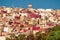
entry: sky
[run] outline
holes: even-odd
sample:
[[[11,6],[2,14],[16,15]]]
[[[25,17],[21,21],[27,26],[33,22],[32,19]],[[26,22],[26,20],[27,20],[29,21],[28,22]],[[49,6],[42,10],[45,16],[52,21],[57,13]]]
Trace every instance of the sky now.
[[[13,7],[22,7],[27,8],[28,6],[26,5],[31,4],[33,5],[33,8],[42,8],[46,9],[51,8],[56,9],[60,9],[60,0],[0,0],[0,6]]]

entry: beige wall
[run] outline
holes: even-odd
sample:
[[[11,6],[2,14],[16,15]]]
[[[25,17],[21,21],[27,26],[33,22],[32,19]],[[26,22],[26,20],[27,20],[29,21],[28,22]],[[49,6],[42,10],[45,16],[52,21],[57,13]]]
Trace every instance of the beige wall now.
[[[0,36],[0,40],[6,40],[5,36]]]

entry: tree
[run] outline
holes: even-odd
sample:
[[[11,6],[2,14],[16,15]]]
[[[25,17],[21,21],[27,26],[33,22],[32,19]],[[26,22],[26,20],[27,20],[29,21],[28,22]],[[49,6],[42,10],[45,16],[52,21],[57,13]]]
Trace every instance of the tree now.
[[[31,33],[27,36],[27,40],[35,40],[35,37],[33,33]]]
[[[58,31],[53,31],[47,36],[46,40],[60,40],[60,30]]]
[[[14,34],[10,34],[10,36],[5,38],[7,39],[5,40],[18,40],[17,36]]]
[[[10,38],[6,37],[6,40],[12,40]]]
[[[46,40],[46,34],[45,33],[37,32],[36,35],[36,40]]]
[[[19,34],[18,36],[18,40],[26,40],[26,35],[22,34]]]
[[[56,31],[60,30],[60,26],[57,25],[52,28],[51,29],[50,31]]]

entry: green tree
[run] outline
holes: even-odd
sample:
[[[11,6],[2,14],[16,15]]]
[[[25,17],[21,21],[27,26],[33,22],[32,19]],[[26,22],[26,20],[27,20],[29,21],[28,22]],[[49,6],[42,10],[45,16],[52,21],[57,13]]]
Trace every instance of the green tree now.
[[[36,40],[46,40],[46,34],[45,33],[37,32],[36,35]]]
[[[18,36],[18,40],[26,40],[26,35],[22,34],[19,34]]]
[[[57,25],[52,28],[51,29],[50,31],[56,31],[60,30],[60,26]]]
[[[53,31],[47,36],[46,40],[60,40],[60,30],[58,31]]]
[[[18,40],[18,37],[14,34],[10,34],[10,37],[6,37],[6,40]]]
[[[27,36],[27,40],[35,40],[35,37],[33,33],[31,33]]]

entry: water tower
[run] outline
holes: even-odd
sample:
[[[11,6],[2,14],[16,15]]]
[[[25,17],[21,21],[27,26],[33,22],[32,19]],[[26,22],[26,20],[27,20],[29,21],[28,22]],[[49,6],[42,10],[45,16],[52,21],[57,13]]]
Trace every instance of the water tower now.
[[[28,8],[32,8],[32,4],[30,4],[29,3]]]

